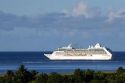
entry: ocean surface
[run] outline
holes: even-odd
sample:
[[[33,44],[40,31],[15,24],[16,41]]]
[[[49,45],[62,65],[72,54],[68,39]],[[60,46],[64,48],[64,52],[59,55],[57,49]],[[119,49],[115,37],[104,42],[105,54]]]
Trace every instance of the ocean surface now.
[[[125,52],[113,52],[113,56],[112,60],[106,61],[94,61],[86,60],[82,60],[78,61],[80,60],[75,61],[71,60],[57,61],[52,61],[45,57],[44,54],[45,53],[52,53],[50,52],[0,52],[0,73],[3,73],[7,71],[8,70],[12,70],[14,71],[18,69],[21,64],[24,64],[27,69],[30,70],[35,70],[39,72],[47,72],[45,73],[54,72],[60,72],[58,73],[67,72],[72,72],[73,70],[78,68],[83,69],[90,69],[102,71],[114,71],[119,67],[121,66],[125,68]]]

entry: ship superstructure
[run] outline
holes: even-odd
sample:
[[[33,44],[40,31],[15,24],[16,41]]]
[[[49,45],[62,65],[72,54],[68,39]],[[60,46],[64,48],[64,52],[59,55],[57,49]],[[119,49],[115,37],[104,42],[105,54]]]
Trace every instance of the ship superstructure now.
[[[95,46],[88,46],[90,47],[86,49],[74,48],[72,47],[71,44],[66,47],[63,47],[59,48],[56,50],[51,54],[43,54],[51,60],[111,60],[112,56],[111,52],[106,48],[101,46],[98,42]]]

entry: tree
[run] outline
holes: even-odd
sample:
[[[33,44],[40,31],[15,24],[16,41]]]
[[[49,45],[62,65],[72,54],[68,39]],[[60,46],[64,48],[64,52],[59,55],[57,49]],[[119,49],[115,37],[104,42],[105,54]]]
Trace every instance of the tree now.
[[[105,80],[93,79],[95,80],[91,80],[90,83],[107,83],[107,81]]]
[[[83,72],[83,76],[85,80],[87,83],[94,78],[94,71],[89,69],[88,69],[84,71]]]
[[[64,75],[63,78],[63,83],[72,83],[68,80],[70,80],[69,77],[70,76]]]
[[[37,72],[34,70],[31,71],[32,80],[35,80],[38,73],[39,72]]]
[[[1,75],[0,79],[0,83],[5,83],[6,81],[5,77],[2,77]]]
[[[125,68],[124,70],[123,67],[119,67],[116,72],[118,73],[116,74],[121,74],[125,72]]]
[[[35,82],[36,83],[47,83],[48,77],[48,75],[44,73],[37,75]]]
[[[14,76],[14,72],[10,70],[8,70],[4,77],[5,78],[7,83],[12,83]]]
[[[97,71],[99,72],[95,72],[94,77],[94,79],[99,79],[100,80],[105,79],[105,74],[103,72]]]
[[[17,71],[16,72],[16,80],[17,78],[20,82],[21,80],[21,83],[27,83],[32,80],[32,74],[28,71],[27,70],[24,65],[21,65]]]
[[[84,81],[83,74],[82,70],[78,69],[77,68],[74,72],[74,82],[77,83],[82,83]]]
[[[48,80],[47,82],[50,83],[63,83],[63,80],[61,75],[55,72],[53,72],[49,75]]]

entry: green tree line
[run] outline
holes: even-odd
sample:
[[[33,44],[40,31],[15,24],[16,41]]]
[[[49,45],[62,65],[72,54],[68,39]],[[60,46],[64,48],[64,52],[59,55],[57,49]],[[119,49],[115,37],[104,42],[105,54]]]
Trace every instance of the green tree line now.
[[[88,69],[86,70],[77,69],[71,74],[61,74],[54,72],[47,74],[49,73],[38,73],[38,72],[34,70],[33,71],[29,71],[24,67],[26,66],[22,65],[17,69],[19,70],[15,71],[8,70],[5,74],[1,75],[0,76],[0,83],[125,83],[125,69],[123,67],[119,67],[115,72],[108,72],[96,71]]]

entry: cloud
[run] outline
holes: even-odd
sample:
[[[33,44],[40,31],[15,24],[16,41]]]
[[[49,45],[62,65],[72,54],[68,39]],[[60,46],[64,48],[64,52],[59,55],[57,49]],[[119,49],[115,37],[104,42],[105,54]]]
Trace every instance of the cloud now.
[[[4,13],[5,12],[0,11],[0,29],[6,30],[10,30],[14,28],[12,27],[15,27],[18,17],[17,19],[16,15]],[[8,28],[8,26],[9,26],[9,27]]]
[[[31,18],[30,18],[26,16],[17,16],[13,14],[7,13],[0,11],[0,30],[3,30],[8,31],[12,30],[16,28],[23,27],[28,27],[32,26],[31,20],[32,22]]]
[[[25,45],[25,47],[28,43],[29,46],[35,45],[40,48],[42,47],[47,48],[49,48],[49,46],[54,46],[50,48],[52,48],[57,45],[63,43],[70,42],[81,43],[82,46],[84,40],[84,44],[85,43],[89,41],[90,42],[98,41],[97,42],[103,41],[104,42],[111,42],[109,41],[120,42],[117,40],[122,40],[125,41],[125,40],[121,39],[124,38],[125,26],[125,21],[123,20],[125,17],[125,11],[113,12],[103,16],[98,13],[95,13],[98,11],[93,11],[92,8],[82,3],[79,3],[77,6],[73,7],[73,11],[69,14],[68,11],[54,13],[50,13],[42,15],[32,17],[24,16],[17,16],[13,14],[6,13],[1,11],[0,14],[0,47],[2,44],[2,46],[6,45],[6,47],[5,49],[9,48],[11,49],[15,45],[15,49],[12,50],[16,50],[16,45],[20,45],[22,46],[22,51],[24,46],[22,42],[26,42]],[[44,46],[47,45],[44,43],[49,43],[48,47]],[[106,20],[114,21],[111,23]],[[18,44],[15,44],[16,42],[18,39]],[[69,15],[71,15],[67,17],[67,13]],[[20,50],[19,46],[18,46],[18,50]],[[25,50],[30,48],[27,47]],[[38,46],[37,44],[33,42],[37,42]],[[8,46],[5,44],[8,43]],[[80,11],[81,9],[82,11],[82,12]],[[42,44],[41,45],[41,46],[38,45]],[[121,32],[122,30],[122,34]]]
[[[125,8],[124,10],[112,11],[109,12],[108,19],[109,22],[112,22],[116,20],[125,20]]]
[[[81,3],[78,3],[76,7],[73,8],[73,15],[77,16],[82,15],[87,16],[88,8],[88,6],[83,2],[79,2]]]
[[[109,32],[110,30],[110,29],[114,28],[114,30],[118,28],[119,27],[123,28],[125,25],[123,21],[121,21],[116,24],[117,23],[109,24],[107,21],[106,23],[107,17],[104,16],[102,17],[99,16],[95,18],[85,18],[85,16],[81,15],[76,17],[72,16],[71,17],[67,17],[66,13],[51,13],[43,15],[32,17],[22,16],[18,16],[10,14],[4,13],[5,12],[0,12],[0,30],[10,31],[10,30],[14,31],[14,29],[21,28],[17,30],[21,30],[19,31],[23,30],[24,31],[26,27],[26,32],[29,28],[29,32],[31,30],[35,33],[39,32],[38,33],[36,36],[38,36],[38,34],[43,36],[44,35],[49,35],[53,34],[58,35],[63,34],[61,35],[67,36],[65,35],[71,36],[75,36],[79,33],[83,34],[84,33],[90,37],[94,35],[91,34],[96,34],[96,32],[102,32],[105,30]],[[121,14],[123,15],[125,13],[120,13],[121,16]]]
[[[87,18],[91,18],[97,16],[101,15],[100,14],[100,12],[98,8],[92,8],[88,6],[85,2],[82,1],[80,2],[75,6],[73,8],[71,14],[73,16],[83,16]]]

